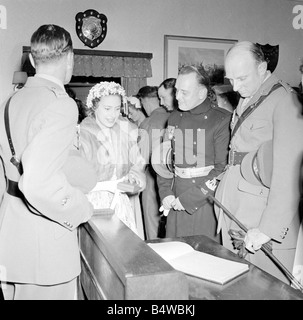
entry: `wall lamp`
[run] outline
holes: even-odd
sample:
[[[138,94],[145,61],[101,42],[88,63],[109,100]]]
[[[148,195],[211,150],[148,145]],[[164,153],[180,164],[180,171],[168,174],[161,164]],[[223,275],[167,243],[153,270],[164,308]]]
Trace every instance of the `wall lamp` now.
[[[28,77],[26,72],[20,71],[15,71],[13,77],[12,83],[14,86],[14,91],[16,91],[22,88],[24,85]]]

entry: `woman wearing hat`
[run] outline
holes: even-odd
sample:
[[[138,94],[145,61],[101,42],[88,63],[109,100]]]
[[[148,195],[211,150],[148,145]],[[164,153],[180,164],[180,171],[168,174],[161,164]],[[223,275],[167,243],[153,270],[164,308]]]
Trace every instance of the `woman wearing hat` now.
[[[97,172],[98,180],[97,186],[88,194],[88,198],[93,204],[95,209],[111,208],[120,219],[130,228],[143,239],[143,226],[138,193],[130,196],[118,189],[118,183],[123,181],[134,183],[138,186],[138,192],[142,191],[145,187],[144,162],[137,145],[137,128],[127,120],[120,115],[121,109],[121,104],[125,102],[125,91],[122,86],[114,82],[101,82],[92,87],[88,94],[87,101],[88,117],[82,121],[80,128],[80,149],[82,153],[94,166]]]
[[[134,97],[129,97],[127,98],[128,104],[128,118],[139,127],[140,127],[141,123],[146,119],[146,116],[141,106],[140,100],[136,97],[132,96]]]

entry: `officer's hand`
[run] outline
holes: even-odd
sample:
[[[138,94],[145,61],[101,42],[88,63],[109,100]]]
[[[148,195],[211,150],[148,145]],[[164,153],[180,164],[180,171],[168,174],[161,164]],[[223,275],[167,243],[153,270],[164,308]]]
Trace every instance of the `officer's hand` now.
[[[172,205],[171,205],[174,200],[175,200],[175,196],[171,195],[170,195],[166,197],[165,197],[162,202],[162,203],[164,210],[168,210],[172,208]]]
[[[179,199],[180,198],[176,198],[172,203],[171,205],[174,209],[175,210],[180,211],[185,210],[185,209],[181,203]]]
[[[262,245],[270,241],[272,239],[266,235],[256,228],[253,228],[248,230],[246,235],[244,239],[246,249],[253,253],[261,248]]]

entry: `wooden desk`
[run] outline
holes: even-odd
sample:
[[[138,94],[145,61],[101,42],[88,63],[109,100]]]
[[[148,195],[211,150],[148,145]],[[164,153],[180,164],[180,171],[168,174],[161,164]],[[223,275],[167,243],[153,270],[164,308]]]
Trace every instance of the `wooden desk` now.
[[[124,224],[116,217],[110,215],[94,216],[88,223],[81,226],[79,230],[79,240],[81,256],[81,264],[82,270],[78,284],[78,292],[79,299],[98,300],[188,300],[188,282],[184,274],[174,269],[156,253]]]
[[[112,300],[206,300],[303,300],[303,294],[253,265],[240,258],[232,252],[205,236],[195,236],[172,239],[161,239],[148,242],[169,241],[173,240],[184,241],[191,245],[194,249],[227,259],[247,263],[250,267],[249,272],[242,275],[223,286],[186,275],[175,270],[117,218],[110,215],[94,216],[88,223],[81,226],[79,230],[79,238],[82,272],[79,278],[78,289],[80,299],[99,300],[105,299]]]
[[[169,241],[174,240],[183,241],[191,245],[194,249],[220,257],[234,261],[243,262],[249,264],[249,272],[242,275],[223,286],[206,281],[193,277],[187,276],[189,283],[189,299],[200,300],[200,299],[215,300],[303,300],[303,293],[300,291],[291,287],[283,282],[260,269],[235,254],[207,237],[202,235],[198,236],[184,237],[173,239],[161,239],[160,241]],[[158,241],[149,241],[152,242],[160,242]]]

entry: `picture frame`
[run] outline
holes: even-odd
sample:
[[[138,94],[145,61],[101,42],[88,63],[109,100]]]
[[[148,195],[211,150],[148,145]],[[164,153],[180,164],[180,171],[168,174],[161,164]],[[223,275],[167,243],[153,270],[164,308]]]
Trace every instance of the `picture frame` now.
[[[228,80],[224,78],[225,71],[224,70],[224,58],[229,48],[239,40],[212,38],[192,37],[188,36],[164,35],[164,79],[171,78],[176,78],[180,69],[185,65],[192,65],[198,67],[202,67],[207,71],[210,76],[212,86],[213,85],[228,84]]]

